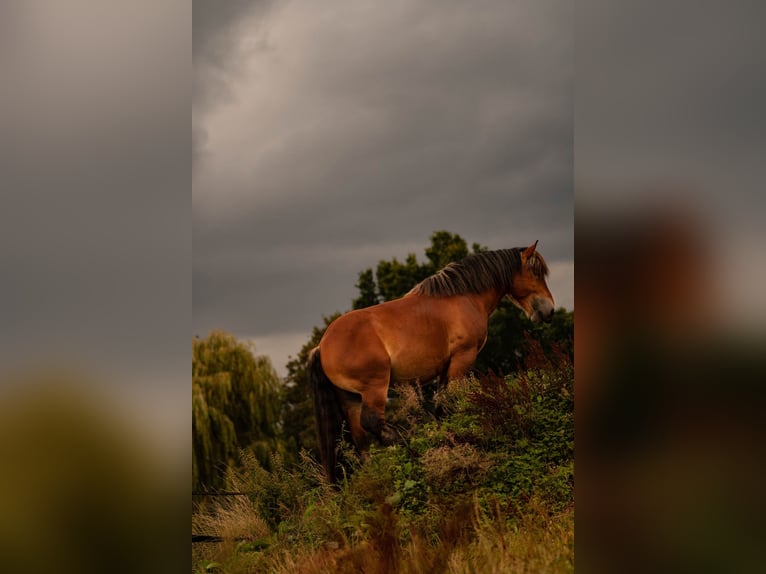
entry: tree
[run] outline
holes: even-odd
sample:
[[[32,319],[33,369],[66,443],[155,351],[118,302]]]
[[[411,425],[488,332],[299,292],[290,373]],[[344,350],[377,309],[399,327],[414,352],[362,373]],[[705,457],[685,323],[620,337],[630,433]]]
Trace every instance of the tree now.
[[[453,234],[447,231],[437,231],[432,234],[431,239],[431,245],[425,251],[426,256],[430,264],[428,271],[428,275],[435,273],[448,264],[452,262],[459,261],[469,255],[467,244],[465,240],[457,234]]]
[[[278,438],[281,388],[279,378],[267,356],[255,356],[252,344],[240,342],[232,335],[222,331],[213,331],[204,339],[193,339],[192,394],[193,489],[223,487],[226,467],[237,464],[239,449],[250,449],[262,465],[269,468],[271,452],[279,449]]]
[[[474,369],[481,372],[493,371],[497,374],[509,374],[516,371],[524,355],[525,333],[531,328],[532,324],[520,310],[508,300],[502,300],[496,311],[491,315],[488,324],[487,340],[484,347],[478,355]]]
[[[379,292],[384,301],[389,301],[403,296],[416,284],[430,274],[425,266],[418,264],[415,254],[409,254],[403,264],[396,257],[389,261],[382,260],[378,263],[376,274]]]
[[[425,253],[427,260],[424,264],[419,263],[415,254],[409,253],[403,264],[396,257],[388,261],[382,260],[378,263],[376,271],[378,292],[382,301],[388,301],[402,297],[414,287],[419,282],[438,271],[449,263],[461,260],[469,254],[468,248],[465,240],[457,234],[453,234],[447,231],[436,231],[431,236],[431,245],[425,249]],[[488,250],[475,242],[472,247],[474,253]]]
[[[286,446],[286,451],[292,455],[297,455],[302,449],[306,449],[316,457],[320,456],[316,439],[314,421],[314,412],[312,391],[309,385],[307,365],[309,352],[317,346],[329,324],[342,314],[337,312],[329,316],[323,317],[323,326],[314,328],[310,337],[295,357],[290,357],[286,366],[288,373],[285,379],[285,387],[282,414],[283,434]]]
[[[380,299],[374,278],[372,269],[369,268],[359,273],[359,280],[355,286],[359,290],[360,296],[352,301],[352,309],[359,309],[371,306],[379,303]]]

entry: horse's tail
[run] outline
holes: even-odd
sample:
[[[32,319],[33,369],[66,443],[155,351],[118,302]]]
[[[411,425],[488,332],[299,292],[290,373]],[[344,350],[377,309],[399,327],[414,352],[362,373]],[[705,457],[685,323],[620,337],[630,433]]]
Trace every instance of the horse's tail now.
[[[323,467],[330,482],[335,483],[337,479],[337,456],[336,449],[338,441],[341,437],[343,416],[337,397],[332,387],[332,383],[326,375],[321,364],[319,346],[310,353],[308,363],[309,381],[313,391],[317,436]]]

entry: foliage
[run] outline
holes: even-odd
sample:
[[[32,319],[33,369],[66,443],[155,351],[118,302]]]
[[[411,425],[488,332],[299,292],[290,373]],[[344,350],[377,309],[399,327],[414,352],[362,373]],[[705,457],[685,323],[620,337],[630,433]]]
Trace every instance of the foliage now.
[[[237,341],[233,335],[220,331],[213,331],[204,339],[193,339],[192,384],[192,409],[193,489],[223,486],[226,466],[236,461],[239,450],[244,449],[252,451],[262,463],[267,464],[273,451],[278,450],[280,395],[280,381],[268,358],[264,356],[256,356],[252,345]]]
[[[353,300],[352,305],[352,309],[359,309],[368,307],[376,304],[380,302],[380,298],[374,278],[372,269],[369,268],[359,273],[359,280],[355,286],[359,291],[359,297]]]
[[[337,488],[326,483],[319,465],[305,451],[297,466],[288,467],[276,456],[269,471],[251,455],[244,456],[244,470],[230,472],[230,485],[249,495],[236,503],[227,498],[197,513],[193,526],[225,539],[218,545],[193,545],[193,569],[215,562],[226,572],[523,572],[569,572],[573,571],[573,471],[574,465],[573,368],[567,354],[556,347],[548,357],[539,343],[530,343],[530,361],[514,376],[476,376],[452,382],[434,396],[444,415],[436,419],[423,408],[421,391],[401,392],[390,407],[400,433],[400,442],[387,448],[373,445],[370,460],[363,464],[347,453],[353,467]]]
[[[458,235],[443,230],[432,233],[430,246],[425,249],[426,263],[419,263],[415,254],[409,253],[403,264],[396,258],[379,261],[374,278],[371,268],[360,273],[357,285],[361,295],[353,301],[354,309],[361,308],[383,301],[388,301],[402,297],[413,287],[422,280],[435,273],[448,264],[465,258],[469,253],[466,241]],[[472,247],[474,253],[487,250],[475,242]]]
[[[436,272],[448,264],[452,262],[458,261],[468,256],[469,252],[465,240],[457,234],[453,234],[447,231],[437,231],[432,234],[431,239],[431,245],[424,251],[429,262],[428,269],[429,275]]]
[[[315,455],[319,453],[315,435],[314,414],[312,393],[308,381],[307,365],[309,352],[317,346],[326,329],[332,321],[339,317],[339,312],[323,318],[323,326],[314,328],[310,337],[295,357],[290,357],[286,366],[287,370],[287,375],[284,382],[284,391],[281,417],[283,426],[283,435],[289,460],[295,462],[300,451],[307,450]]]
[[[509,301],[503,300],[490,318],[488,324],[488,337],[485,346],[478,356],[473,370],[485,373],[490,372],[510,374],[516,372],[520,364],[524,364],[528,356],[530,344],[539,344],[546,355],[552,356],[554,348],[567,355],[570,360],[574,360],[574,313],[561,308],[555,310],[550,323],[534,324]]]
[[[389,261],[382,260],[378,263],[376,274],[378,289],[383,301],[389,301],[403,296],[417,283],[430,275],[428,265],[419,264],[414,254],[409,254],[404,263],[399,262],[396,257]]]

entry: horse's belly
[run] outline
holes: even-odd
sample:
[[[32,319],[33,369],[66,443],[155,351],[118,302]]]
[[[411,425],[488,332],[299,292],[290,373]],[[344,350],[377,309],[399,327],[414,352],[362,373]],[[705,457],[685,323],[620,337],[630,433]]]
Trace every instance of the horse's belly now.
[[[393,381],[400,382],[410,382],[418,380],[422,382],[430,381],[440,375],[446,367],[447,363],[446,357],[442,356],[437,357],[426,353],[420,353],[409,351],[392,357],[391,372],[391,377]]]

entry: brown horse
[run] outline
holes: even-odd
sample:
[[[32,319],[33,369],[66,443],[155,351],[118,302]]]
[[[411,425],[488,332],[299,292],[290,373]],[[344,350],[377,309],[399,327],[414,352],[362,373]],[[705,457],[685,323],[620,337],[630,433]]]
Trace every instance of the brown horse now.
[[[554,302],[545,280],[549,268],[536,250],[536,242],[529,247],[490,251],[471,255],[459,262],[450,264],[417,285],[402,298],[347,313],[330,324],[319,344],[309,355],[309,379],[313,389],[318,437],[323,466],[331,483],[336,481],[337,443],[345,420],[357,451],[364,452],[368,448],[371,433],[384,445],[391,444],[396,436],[384,417],[389,385],[393,382],[427,382],[438,379],[442,382],[463,376],[472,365],[487,339],[488,318],[506,295],[533,321],[549,321],[554,311]]]

